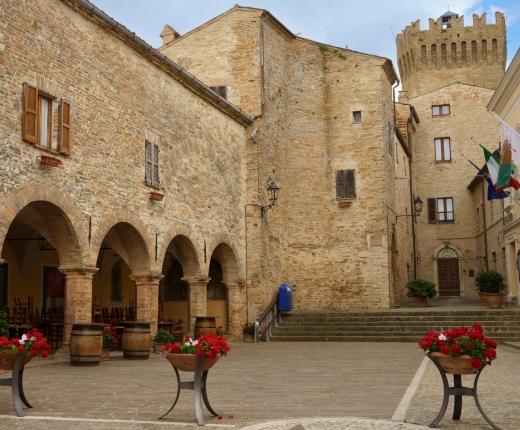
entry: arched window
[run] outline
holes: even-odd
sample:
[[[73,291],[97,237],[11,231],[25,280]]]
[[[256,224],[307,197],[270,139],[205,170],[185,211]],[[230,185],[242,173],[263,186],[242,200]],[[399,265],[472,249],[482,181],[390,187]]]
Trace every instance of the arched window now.
[[[477,43],[474,39],[471,43],[472,57],[472,61],[473,63],[477,63],[478,60],[477,55]]]
[[[435,44],[432,44],[431,47],[431,60],[433,65],[436,66],[437,66],[437,49]]]
[[[446,247],[445,247],[438,251],[437,258],[457,258],[459,257],[457,252],[452,248],[448,246]]]
[[[461,44],[461,56],[462,64],[465,65],[467,64],[467,45],[465,41],[464,40]]]
[[[492,39],[492,60],[493,62],[497,62],[498,60],[497,43],[497,39]]]
[[[423,66],[426,66],[427,64],[427,52],[426,45],[422,45],[421,48],[421,62]]]
[[[441,65],[445,67],[447,64],[447,50],[446,45],[447,44],[443,43],[441,45]]]
[[[455,42],[452,42],[451,45],[451,64],[455,66],[456,66],[457,62],[457,47]]]
[[[482,58],[483,62],[487,61],[487,40],[482,40]]]

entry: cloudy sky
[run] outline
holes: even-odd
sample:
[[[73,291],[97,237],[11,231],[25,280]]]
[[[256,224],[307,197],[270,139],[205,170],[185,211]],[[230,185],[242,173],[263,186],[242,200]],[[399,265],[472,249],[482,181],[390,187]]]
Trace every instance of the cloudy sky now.
[[[437,18],[448,9],[466,16],[465,25],[471,25],[471,14],[487,12],[488,22],[494,22],[494,11],[499,10],[505,12],[508,26],[508,56],[510,60],[520,45],[520,0],[446,0],[446,3],[438,0],[366,0],[362,1],[346,0],[91,0],[95,5],[126,26],[154,47],[158,47],[162,44],[159,35],[166,22],[182,34],[196,27],[232,7],[238,1],[240,5],[257,7],[269,10],[273,14],[293,32],[305,37],[322,42],[388,57],[395,61],[395,35],[411,22],[420,18],[423,29],[427,27],[429,17]]]

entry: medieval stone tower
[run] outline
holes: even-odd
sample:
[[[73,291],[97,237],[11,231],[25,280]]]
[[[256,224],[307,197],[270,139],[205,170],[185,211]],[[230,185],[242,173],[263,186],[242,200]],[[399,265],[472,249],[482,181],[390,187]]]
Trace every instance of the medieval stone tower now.
[[[475,274],[481,269],[502,266],[504,257],[502,253],[483,251],[477,246],[487,233],[483,227],[484,209],[476,205],[467,187],[478,171],[468,161],[483,165],[482,145],[494,151],[498,146],[499,127],[496,119],[485,109],[504,72],[506,58],[505,19],[502,13],[495,13],[495,24],[487,24],[485,15],[473,15],[472,26],[464,26],[464,17],[448,11],[436,20],[430,18],[428,30],[421,30],[419,21],[412,22],[396,39],[398,62],[402,84],[400,102],[409,103],[415,108],[419,118],[412,154],[412,166],[414,181],[414,194],[424,202],[424,209],[418,217],[415,231],[417,276],[434,282],[437,286],[440,296],[459,297],[476,299],[477,294],[474,285]],[[494,249],[502,249],[496,237],[486,242]]]
[[[397,56],[404,94],[410,99],[452,83],[459,82],[486,88],[496,88],[503,74],[506,60],[506,32],[504,15],[497,11],[495,15],[496,24],[487,24],[485,13],[481,16],[473,15],[473,25],[465,27],[464,17],[448,11],[436,20],[429,18],[429,30],[420,30],[420,20],[415,21],[397,36]]]

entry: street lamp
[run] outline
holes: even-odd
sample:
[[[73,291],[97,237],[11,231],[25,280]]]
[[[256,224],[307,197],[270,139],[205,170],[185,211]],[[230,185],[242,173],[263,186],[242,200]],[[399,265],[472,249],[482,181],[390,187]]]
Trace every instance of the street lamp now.
[[[271,181],[268,185],[267,190],[270,204],[268,205],[260,205],[261,215],[261,217],[265,217],[264,216],[270,208],[274,207],[276,203],[277,199],[277,194],[280,189],[281,189],[280,185],[276,182],[275,181]]]

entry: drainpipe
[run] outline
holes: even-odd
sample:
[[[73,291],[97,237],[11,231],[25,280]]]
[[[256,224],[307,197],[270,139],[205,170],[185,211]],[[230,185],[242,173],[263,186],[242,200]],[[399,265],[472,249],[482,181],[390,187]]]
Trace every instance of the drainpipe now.
[[[485,259],[485,268],[487,272],[489,270],[488,259],[488,252],[487,231],[486,217],[485,202],[485,181],[481,181],[482,183],[482,192],[483,212],[482,210],[483,216],[483,224],[484,232],[483,237],[484,237]]]

